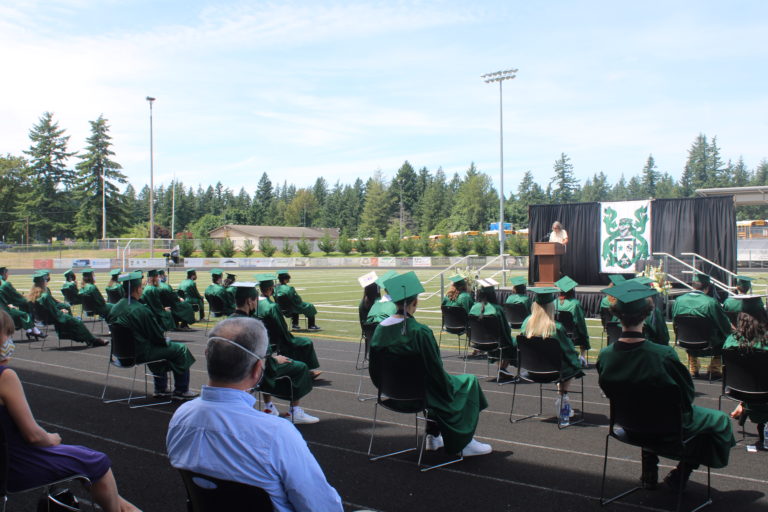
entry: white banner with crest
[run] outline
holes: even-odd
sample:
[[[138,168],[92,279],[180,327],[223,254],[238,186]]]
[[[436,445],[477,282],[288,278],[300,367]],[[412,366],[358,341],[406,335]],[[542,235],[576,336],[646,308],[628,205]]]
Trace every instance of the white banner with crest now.
[[[625,273],[634,273],[637,261],[649,258],[651,254],[651,200],[646,200],[636,201],[606,202],[601,203],[600,225],[601,233],[600,241],[601,247],[601,259],[600,272],[616,274]]]

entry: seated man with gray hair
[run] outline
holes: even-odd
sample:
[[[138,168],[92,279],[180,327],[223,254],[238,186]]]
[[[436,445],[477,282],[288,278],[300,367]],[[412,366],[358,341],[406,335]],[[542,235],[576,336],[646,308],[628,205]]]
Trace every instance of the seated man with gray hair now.
[[[291,423],[273,415],[266,414],[254,408],[255,399],[248,391],[258,385],[263,375],[268,342],[267,333],[262,323],[252,318],[240,317],[223,320],[210,333],[205,353],[209,378],[208,385],[204,385],[200,397],[179,407],[171,419],[166,441],[169,458],[173,467],[192,471],[216,478],[244,483],[264,489],[270,495],[275,511],[343,511],[339,494],[328,483],[321,469],[301,435]]]

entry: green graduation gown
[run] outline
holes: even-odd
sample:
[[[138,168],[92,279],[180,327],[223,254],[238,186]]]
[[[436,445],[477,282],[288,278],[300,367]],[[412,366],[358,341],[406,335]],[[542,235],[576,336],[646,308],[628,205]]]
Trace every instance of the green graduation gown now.
[[[522,304],[526,307],[528,316],[530,315],[532,303],[530,297],[526,294],[511,293],[506,299],[505,304]]]
[[[204,315],[204,300],[199,291],[196,284],[196,281],[192,279],[185,279],[178,285],[178,294],[193,306],[197,304],[201,319]]]
[[[369,311],[366,319],[366,323],[379,323],[383,320],[395,314],[397,309],[395,303],[388,299],[386,301],[379,298],[374,303]]]
[[[171,312],[166,310],[162,300],[161,292],[159,287],[149,284],[147,284],[144,288],[141,299],[141,302],[145,304],[155,316],[160,326],[166,331],[175,329],[176,325]]]
[[[743,308],[744,301],[730,297],[729,297],[722,303],[723,309],[726,313],[738,313],[742,312]],[[761,308],[766,308],[761,297],[759,301]]]
[[[711,349],[699,350],[689,350],[688,353],[693,356],[699,356],[720,355],[724,341],[731,331],[731,327],[730,322],[722,307],[717,300],[699,291],[694,291],[680,296],[675,300],[672,309],[672,316],[673,318],[679,315],[690,315],[698,317],[707,318],[712,322],[714,326],[709,339]]]
[[[6,304],[0,301],[0,309],[8,313],[14,321],[14,325],[16,329],[22,329],[29,330],[34,328],[34,320],[32,315],[22,310],[9,308]]]
[[[472,308],[474,301],[472,297],[469,293],[465,292],[461,292],[456,298],[455,300],[450,300],[447,295],[443,297],[442,301],[442,305],[447,306],[461,306],[469,313]]]
[[[38,298],[36,302],[46,309],[50,316],[55,319],[54,323],[54,327],[60,339],[69,339],[90,344],[96,339],[93,335],[82,322],[79,318],[74,317],[58,308],[57,304],[51,295],[50,290],[46,290]]]
[[[164,306],[170,307],[174,323],[184,323],[188,325],[195,323],[195,317],[192,305],[188,302],[179,300],[179,296],[168,283],[160,282],[158,286],[161,300]]]
[[[125,290],[122,285],[122,284],[118,283],[113,285],[105,287],[105,291],[107,294],[109,304],[115,304],[122,298],[126,297]],[[119,297],[116,301],[113,297]]]
[[[112,304],[106,303],[101,293],[96,285],[88,283],[78,291],[78,295],[82,304],[86,300],[90,300],[95,312],[103,318],[108,319]]]
[[[579,355],[575,348],[573,343],[560,323],[556,322],[556,330],[552,337],[558,340],[561,350],[562,357],[560,370],[562,379],[565,380],[575,377],[582,377],[584,374],[581,370]],[[521,334],[525,335],[526,326],[530,317],[526,318],[521,326]]]
[[[81,304],[81,300],[79,296],[79,292],[76,281],[65,281],[61,288],[62,295],[67,302],[72,305],[76,305]]]
[[[501,358],[509,361],[514,365],[517,360],[517,346],[516,342],[511,335],[511,330],[507,321],[503,308],[499,305],[491,303],[486,303],[483,310],[483,303],[475,303],[471,308],[468,316],[480,317],[481,313],[485,317],[494,317],[499,325],[502,336],[500,344],[501,350]],[[491,358],[492,363],[496,358]]]
[[[258,301],[257,318],[262,320],[268,332],[270,343],[276,345],[278,354],[300,361],[306,364],[310,370],[318,368],[319,364],[315,351],[312,340],[306,337],[296,337],[289,331],[277,304],[266,298]]]
[[[275,295],[276,299],[285,300],[287,307],[286,312],[291,315],[296,314],[304,315],[308,317],[316,317],[317,311],[314,305],[308,302],[304,302],[293,286],[286,284],[281,284],[275,288]],[[286,299],[282,299],[282,297],[286,297]]]
[[[266,356],[264,375],[260,385],[260,390],[265,393],[289,400],[298,400],[308,394],[313,389],[312,378],[306,364],[297,360],[292,360],[286,363],[279,363],[273,356],[275,346],[269,343]],[[255,317],[237,309],[230,317]],[[291,377],[289,381],[282,377]]]
[[[0,302],[1,302],[7,305],[13,305],[25,312],[31,313],[31,306],[27,300],[22,295],[18,293],[10,282],[5,280],[0,279]]]
[[[563,299],[565,300],[556,299],[555,303],[557,310],[571,313],[575,327],[575,335],[574,344],[579,346],[584,349],[589,350],[591,347],[585,319],[584,311],[580,303],[577,299]]]
[[[655,343],[662,345],[668,345],[670,340],[668,328],[662,310],[655,307],[644,321],[644,334],[646,338]],[[610,308],[611,304],[606,295],[601,301],[600,308]],[[611,316],[611,322],[619,322],[619,319],[615,316]]]
[[[622,385],[631,384],[651,389],[662,387],[676,386],[680,390],[683,403],[684,414],[683,418],[685,437],[696,435],[690,463],[697,464],[704,464],[714,468],[721,468],[727,466],[730,448],[735,444],[728,415],[723,412],[694,405],[695,389],[690,375],[687,369],[679,360],[674,348],[646,341],[633,344],[617,342],[605,348],[600,352],[597,363],[600,386],[610,399],[612,389],[620,389]]]
[[[218,298],[222,301],[223,307],[222,314],[229,317],[236,309],[233,295],[230,295],[224,287],[218,284],[213,283],[205,289],[204,294],[214,296]]]
[[[406,335],[402,335],[402,323],[385,326],[378,326],[371,340],[370,351],[370,375],[376,375],[377,353],[384,352],[395,354],[409,354],[420,355],[424,365],[425,373],[428,411],[430,418],[438,422],[447,453],[459,453],[473,438],[479,418],[479,412],[487,407],[487,401],[475,375],[450,375],[444,369],[439,350],[431,329],[412,318],[407,318]]]
[[[768,404],[762,403],[756,403],[744,402],[744,412],[750,420],[756,423],[764,423],[768,422]],[[739,348],[739,338],[734,334],[730,334],[724,343],[723,350],[729,349],[736,350],[744,350]],[[754,346],[749,348],[749,350],[762,351],[768,350],[768,345],[757,342]],[[733,299],[739,302],[738,299]]]
[[[196,361],[187,346],[182,343],[170,341],[164,337],[164,328],[157,322],[156,317],[150,308],[136,300],[129,301],[124,297],[111,310],[111,322],[130,328],[136,341],[137,362],[141,362],[164,359],[168,362],[150,365],[150,370],[155,374],[161,374],[169,370],[176,374],[183,374]]]

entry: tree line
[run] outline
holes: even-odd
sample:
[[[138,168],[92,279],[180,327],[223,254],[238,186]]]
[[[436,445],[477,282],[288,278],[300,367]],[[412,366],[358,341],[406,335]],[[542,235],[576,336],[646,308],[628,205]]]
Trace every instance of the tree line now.
[[[345,237],[392,239],[413,234],[442,234],[455,231],[487,230],[490,223],[498,221],[499,196],[489,176],[471,164],[464,173],[448,175],[440,168],[432,171],[424,167],[417,170],[406,160],[389,181],[378,171],[365,181],[358,177],[353,183],[329,182],[320,176],[311,187],[299,188],[286,181],[275,183],[263,172],[252,195],[243,186],[236,192],[219,182],[214,185],[191,187],[178,180],[169,186],[159,185],[154,192],[156,237],[170,237],[173,192],[175,187],[175,229],[204,239],[209,231],[224,224],[275,225],[340,228]],[[40,242],[65,239],[94,240],[102,237],[102,185],[106,196],[107,215],[106,238],[149,236],[149,187],[145,184],[138,190],[129,182],[114,159],[108,121],[102,116],[90,122],[91,134],[80,154],[68,151],[69,137],[47,111],[29,131],[30,147],[20,155],[0,156],[0,235],[5,242]],[[724,161],[716,139],[699,133],[690,146],[686,163],[677,180],[668,170],[659,170],[651,154],[635,175],[610,182],[605,171],[596,172],[582,183],[575,177],[572,159],[563,152],[554,163],[551,177],[543,186],[534,178],[542,173],[528,170],[505,201],[505,220],[518,230],[527,227],[529,205],[537,204],[682,197],[693,197],[697,188],[768,185],[768,161],[763,159],[756,168],[749,170],[742,159]],[[768,207],[741,207],[737,213],[739,219],[768,217]]]

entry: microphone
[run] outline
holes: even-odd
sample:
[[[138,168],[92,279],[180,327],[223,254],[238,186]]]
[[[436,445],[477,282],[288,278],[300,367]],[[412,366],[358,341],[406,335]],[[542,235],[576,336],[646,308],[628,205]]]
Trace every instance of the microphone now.
[[[545,234],[540,241],[541,242],[548,242],[549,240],[549,234]]]

